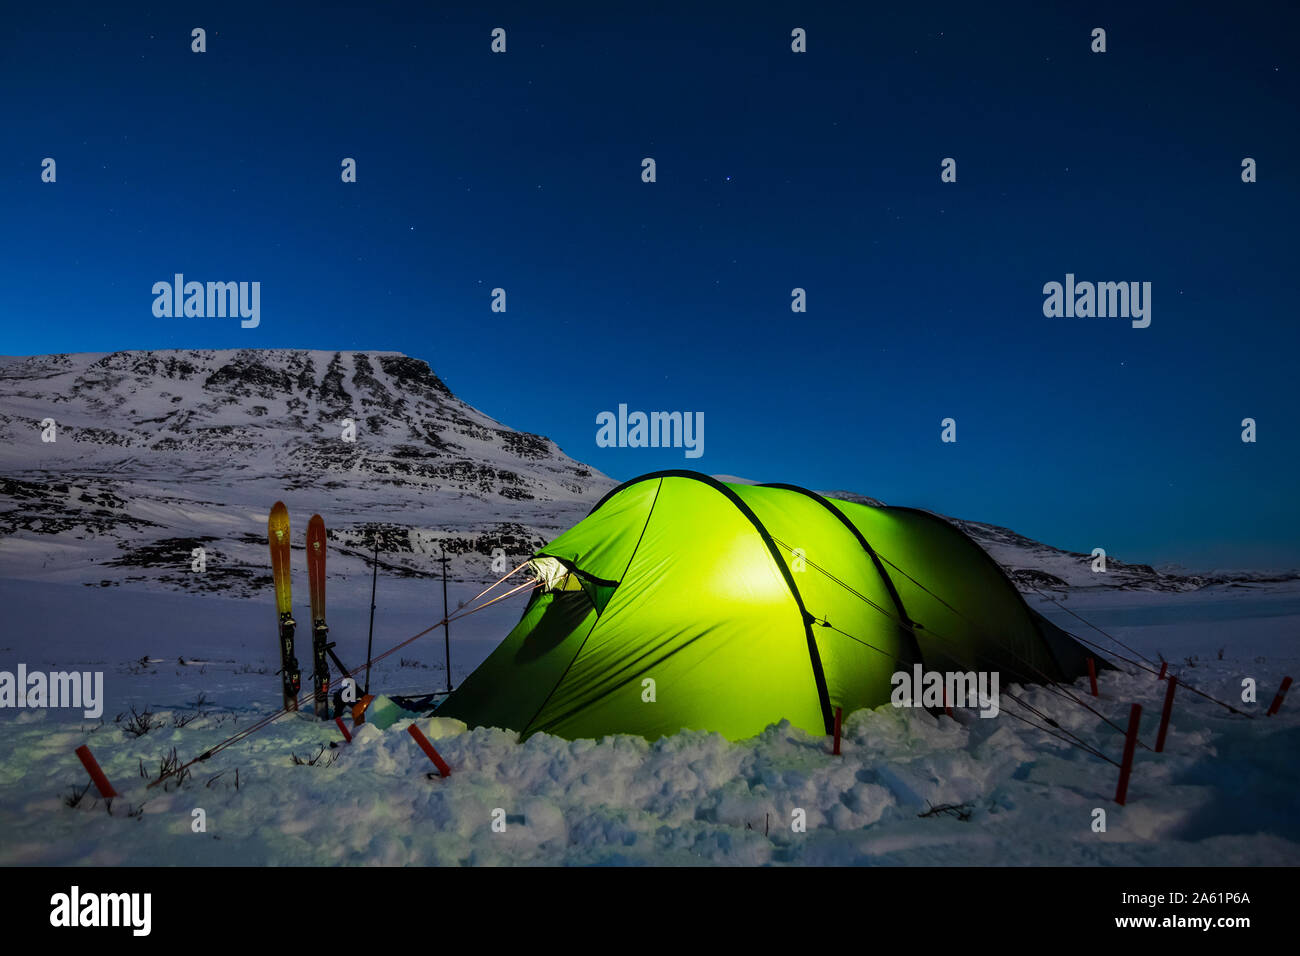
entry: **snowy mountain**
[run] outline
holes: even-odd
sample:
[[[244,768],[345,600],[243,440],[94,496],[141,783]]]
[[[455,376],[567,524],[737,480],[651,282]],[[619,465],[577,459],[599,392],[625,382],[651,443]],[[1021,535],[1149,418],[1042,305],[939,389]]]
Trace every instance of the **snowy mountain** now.
[[[298,547],[310,513],[321,512],[330,528],[332,570],[357,571],[378,534],[385,576],[431,574],[441,546],[455,558],[459,573],[486,579],[494,548],[513,558],[527,554],[575,522],[614,482],[571,458],[546,438],[508,428],[457,399],[425,362],[396,353],[277,350],[187,350],[72,354],[0,359],[0,576],[111,586],[130,583],[245,595],[269,587],[265,522],[270,503],[282,498],[290,508]],[[205,548],[205,573],[191,572],[191,551]],[[344,440],[345,419],[355,425],[355,441]],[[367,574],[346,575],[359,583]]]
[[[971,537],[1000,564],[1022,591],[1037,589],[1093,588],[1160,591],[1193,591],[1214,585],[1248,586],[1300,579],[1299,572],[1223,571],[1196,573],[1156,569],[1149,565],[1125,562],[1107,555],[1104,573],[1093,571],[1094,560],[1091,555],[1068,551],[1040,543],[1004,527],[968,520],[948,518]]]
[[[1213,585],[1240,585],[1274,583],[1300,579],[1300,572],[1211,572],[1196,574],[1154,569],[1150,565],[1125,562],[1107,555],[1105,572],[1094,571],[1093,555],[1068,551],[1044,544],[1001,526],[940,515],[958,527],[979,544],[1004,570],[1022,591],[1090,588],[1179,592],[1196,590]],[[879,507],[888,503],[850,491],[828,490],[819,492],[823,496]],[[743,479],[734,479],[743,483],[753,483]]]
[[[566,455],[549,439],[509,428],[457,399],[425,362],[398,353],[279,350],[170,350],[0,358],[0,577],[111,587],[124,584],[250,597],[270,587],[264,525],[271,502],[285,500],[293,517],[296,546],[312,512],[324,515],[331,539],[331,577],[358,591],[369,583],[364,561],[378,536],[385,577],[434,575],[440,547],[455,558],[452,575],[463,580],[492,581],[491,558],[499,548],[511,566],[580,519],[615,481]],[[1107,575],[1092,573],[1090,556],[1054,549],[997,526],[957,520],[1024,587],[1096,587],[1189,590],[1213,583],[1271,579],[1264,575],[1176,575],[1111,559]],[[191,571],[193,549],[204,548],[205,572]],[[878,504],[855,493],[834,490],[824,494]],[[355,441],[344,440],[347,420],[355,424]]]

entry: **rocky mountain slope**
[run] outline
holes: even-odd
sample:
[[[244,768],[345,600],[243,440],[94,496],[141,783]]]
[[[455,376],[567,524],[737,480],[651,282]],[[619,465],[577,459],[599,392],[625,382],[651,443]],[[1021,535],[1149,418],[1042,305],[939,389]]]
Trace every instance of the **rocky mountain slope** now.
[[[387,577],[432,576],[442,548],[453,558],[453,577],[476,581],[494,580],[493,559],[509,568],[582,517],[615,481],[568,456],[544,437],[513,430],[457,399],[424,361],[396,353],[281,350],[172,350],[0,358],[0,577],[75,582],[97,587],[125,585],[252,595],[270,587],[264,524],[271,503],[282,498],[290,508],[299,549],[308,516],[320,511],[330,528],[331,580],[359,594],[368,588],[367,556],[378,539],[382,573]],[[1061,551],[992,525],[957,520],[1024,588],[1113,587],[1187,591],[1215,582],[1269,580],[1267,575],[1178,575],[1110,559],[1107,575],[1093,574],[1090,556]],[[204,571],[193,570],[195,548],[204,549]],[[825,494],[877,504],[849,491]]]
[[[1156,569],[1149,565],[1122,561],[1107,555],[1104,572],[1093,571],[1093,555],[1067,551],[1040,543],[1003,527],[974,521],[948,518],[986,550],[1005,569],[1021,590],[1060,590],[1070,588],[1102,588],[1162,591],[1195,591],[1207,586],[1227,584],[1239,585],[1262,584],[1300,579],[1298,572],[1216,571],[1196,573]]]
[[[264,523],[271,502],[285,499],[297,530],[318,510],[330,528],[332,570],[350,569],[349,579],[364,581],[364,558],[377,536],[385,575],[431,574],[443,546],[462,575],[486,579],[496,549],[508,557],[524,556],[580,518],[613,480],[568,457],[546,438],[508,428],[457,399],[424,361],[395,353],[270,350],[191,350],[41,356],[0,360],[0,576],[82,581],[97,586],[155,584],[191,590],[249,593],[269,586]],[[205,571],[192,572],[192,549],[205,548]],[[356,440],[344,432],[350,419]]]

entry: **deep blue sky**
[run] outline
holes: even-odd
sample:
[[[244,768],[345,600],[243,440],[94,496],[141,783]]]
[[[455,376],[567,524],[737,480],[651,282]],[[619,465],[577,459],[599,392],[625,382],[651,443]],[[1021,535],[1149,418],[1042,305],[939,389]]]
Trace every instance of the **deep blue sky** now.
[[[14,4],[0,22],[1,352],[9,354],[177,347],[394,348],[426,359],[461,397],[508,424],[552,436],[567,452],[621,479],[668,466],[840,489],[1002,524],[1066,548],[1197,567],[1300,565],[1294,224],[1298,215],[1296,13],[1278,7],[1048,6],[815,4],[680,5],[481,6],[361,4]],[[150,286],[180,271],[190,279],[261,281],[262,327],[245,332],[231,319],[154,319]],[[597,449],[595,414],[618,406],[705,412],[705,457],[689,462],[679,450]],[[1041,286],[1069,272],[1081,279],[1152,282],[1152,327],[1138,331],[1121,319],[1045,319]],[[788,51],[793,26],[809,30],[808,54]],[[489,53],[489,30],[507,28],[508,53]],[[339,182],[342,157],[358,159],[359,183]],[[208,53],[190,53],[191,27],[208,29]],[[790,313],[792,287],[808,289],[809,313]],[[1090,30],[1107,28],[1109,52],[1090,54]],[[489,312],[492,287],[507,288],[509,312]],[[939,161],[957,158],[958,183],[939,182]],[[958,443],[940,444],[939,421],[957,419]],[[58,160],[58,184],[38,180],[43,157]],[[1259,443],[1242,444],[1239,422],[1258,419]],[[658,183],[639,181],[643,156],[658,160]],[[1239,162],[1256,158],[1260,182],[1242,184]]]

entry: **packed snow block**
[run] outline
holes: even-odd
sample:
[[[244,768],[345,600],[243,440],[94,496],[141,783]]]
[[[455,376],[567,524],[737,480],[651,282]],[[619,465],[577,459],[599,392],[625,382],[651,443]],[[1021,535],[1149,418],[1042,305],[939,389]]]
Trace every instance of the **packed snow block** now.
[[[435,716],[423,721],[422,725],[425,733],[431,740],[438,740],[456,736],[466,732],[468,728],[464,722],[451,718],[442,718]]]
[[[365,712],[365,723],[380,730],[386,730],[399,720],[412,718],[417,715],[401,707],[386,695],[377,694]]]

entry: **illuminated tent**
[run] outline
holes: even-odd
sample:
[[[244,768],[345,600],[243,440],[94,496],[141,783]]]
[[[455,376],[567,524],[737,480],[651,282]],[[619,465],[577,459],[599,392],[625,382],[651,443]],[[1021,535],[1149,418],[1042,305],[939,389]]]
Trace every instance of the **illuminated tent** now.
[[[910,508],[876,507],[824,497],[794,486],[727,484],[695,472],[671,471],[646,475],[614,488],[581,522],[532,556],[531,569],[542,582],[512,632],[436,711],[469,724],[576,738],[626,732],[652,739],[687,728],[717,731],[732,740],[752,736],[783,717],[809,732],[832,732],[834,711],[878,706],[890,700],[892,674],[920,662],[927,671],[998,671],[1002,684],[1070,680],[1085,673],[1087,653],[1074,639],[1029,608],[998,565],[966,535],[940,517]]]

